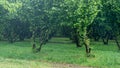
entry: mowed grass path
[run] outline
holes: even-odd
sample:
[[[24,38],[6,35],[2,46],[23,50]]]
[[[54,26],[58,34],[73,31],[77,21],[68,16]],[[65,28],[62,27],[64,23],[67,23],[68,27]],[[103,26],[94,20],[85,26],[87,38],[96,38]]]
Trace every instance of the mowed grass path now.
[[[48,43],[42,47],[42,49],[40,53],[33,53],[32,50],[32,45],[30,41],[18,42],[11,44],[7,42],[1,41],[0,44],[0,58],[1,56],[0,62],[0,66],[9,65],[13,65],[13,67],[9,67],[12,68],[14,68],[14,65],[15,65],[19,66],[17,68],[20,66],[24,66],[25,67],[19,67],[22,68],[50,68],[50,65],[52,65],[48,63],[50,63],[55,64],[53,63],[68,64],[76,64],[82,66],[94,67],[99,68],[120,68],[120,51],[118,51],[116,44],[112,42],[107,46],[102,44],[102,42],[93,42],[91,43],[92,53],[93,55],[94,53],[95,57],[89,57],[91,58],[86,57],[85,53],[85,49],[84,46],[81,48],[76,48],[75,44],[70,43],[70,41],[68,39],[64,38],[54,38],[49,42],[55,42],[53,43]],[[15,63],[15,64],[13,63],[14,61]],[[29,66],[31,67],[26,67]],[[25,66],[23,65],[27,65]],[[6,68],[8,68],[7,66]],[[62,43],[63,42],[65,43]]]

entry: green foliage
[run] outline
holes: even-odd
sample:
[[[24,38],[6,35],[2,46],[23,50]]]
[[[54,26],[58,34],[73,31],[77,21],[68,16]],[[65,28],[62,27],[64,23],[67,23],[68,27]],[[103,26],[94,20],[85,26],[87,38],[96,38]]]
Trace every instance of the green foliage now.
[[[8,23],[4,28],[2,34],[4,37],[4,39],[6,39],[10,42],[14,42],[18,40],[22,41],[26,38],[29,38],[31,33],[29,29],[29,25],[30,27],[29,23],[24,23],[20,21],[20,20],[16,18],[17,19],[11,19],[9,23],[8,21]]]
[[[8,14],[7,18],[10,19],[15,17],[18,16],[17,13],[17,11],[20,7],[21,9],[22,3],[20,3],[17,1],[14,3],[10,3],[9,1],[5,0],[2,1],[0,1],[0,6],[1,4],[4,8],[4,9],[8,10],[9,13]]]
[[[90,1],[92,0],[87,0],[85,1],[83,0],[78,7],[78,9],[76,11],[77,14],[81,16],[78,18],[78,19],[81,24],[83,24],[84,27],[86,27],[91,24],[94,20],[94,19],[97,15],[99,11],[98,8],[98,7],[100,3],[99,4],[100,0],[96,1],[94,0]]]

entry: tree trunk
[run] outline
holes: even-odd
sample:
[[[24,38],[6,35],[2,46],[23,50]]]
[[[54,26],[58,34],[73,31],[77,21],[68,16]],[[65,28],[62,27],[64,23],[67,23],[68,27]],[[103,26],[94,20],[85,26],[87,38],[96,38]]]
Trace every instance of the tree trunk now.
[[[94,37],[94,41],[99,41],[100,37],[99,36],[95,36],[97,37]]]
[[[32,38],[34,44],[35,42],[35,30],[33,30],[32,33]]]
[[[79,43],[80,42],[76,42],[76,46],[77,48],[82,47]]]
[[[75,39],[76,47],[82,47],[80,44],[79,36],[76,35]]]
[[[32,46],[33,51],[35,54],[36,50],[36,46],[35,37],[35,31],[33,31],[32,34],[32,38],[31,38],[33,43]]]
[[[87,36],[87,27],[84,28],[83,40],[86,50],[87,57],[90,57],[91,49],[89,46],[90,45],[90,41]]]
[[[106,41],[103,37],[103,43],[104,45],[108,45],[108,43],[109,39],[107,37]]]
[[[40,52],[43,44],[40,44],[40,47],[35,51]]]
[[[110,38],[110,34],[106,34],[105,38],[103,38],[103,42],[105,45],[109,45],[108,44]],[[105,39],[106,39],[106,40],[105,41]]]
[[[115,41],[117,45],[119,50],[120,50],[120,45],[117,39],[117,37],[115,37]]]
[[[91,52],[91,48],[89,46],[90,42],[88,38],[85,38],[84,41],[84,43],[86,51],[87,57],[89,57]]]
[[[80,45],[80,41],[79,32],[77,30],[77,28],[74,28],[74,42],[76,43],[76,47],[83,47]]]

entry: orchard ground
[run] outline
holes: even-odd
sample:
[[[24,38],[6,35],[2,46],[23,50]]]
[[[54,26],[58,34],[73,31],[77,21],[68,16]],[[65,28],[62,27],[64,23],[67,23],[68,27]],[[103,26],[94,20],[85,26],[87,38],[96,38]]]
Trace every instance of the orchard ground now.
[[[49,41],[45,46],[44,44],[40,53],[33,53],[32,50],[32,44],[30,40],[26,40],[22,42],[16,42],[11,44],[8,42],[4,41],[0,41],[0,68],[34,68],[120,68],[120,52],[117,47],[116,43],[113,42],[115,41],[111,41],[110,40],[109,45],[103,45],[103,43],[101,42],[91,42],[92,54],[96,56],[90,57],[86,57],[85,50],[84,46],[80,48],[76,48],[75,44],[71,43],[71,41],[67,38],[53,38],[53,39]],[[38,45],[39,47],[39,43],[37,43]]]

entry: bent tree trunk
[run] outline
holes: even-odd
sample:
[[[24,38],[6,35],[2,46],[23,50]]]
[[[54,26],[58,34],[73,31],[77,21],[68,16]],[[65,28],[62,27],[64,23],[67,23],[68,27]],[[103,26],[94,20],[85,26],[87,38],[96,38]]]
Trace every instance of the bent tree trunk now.
[[[120,45],[118,41],[117,37],[115,37],[115,41],[117,45],[119,50],[120,50]]]
[[[40,44],[40,46],[37,50],[37,52],[40,52],[43,44]]]
[[[91,52],[91,48],[89,47],[90,45],[90,41],[87,36],[87,28],[85,26],[83,36],[83,41],[85,46],[87,57],[89,57]]]
[[[88,38],[85,38],[84,40],[85,50],[86,48],[86,53],[88,57],[90,56],[91,48],[90,49],[89,44],[90,42]]]
[[[109,45],[108,44],[110,38],[110,34],[107,32],[105,36],[105,38],[103,38],[103,42],[105,45]]]

